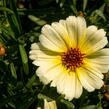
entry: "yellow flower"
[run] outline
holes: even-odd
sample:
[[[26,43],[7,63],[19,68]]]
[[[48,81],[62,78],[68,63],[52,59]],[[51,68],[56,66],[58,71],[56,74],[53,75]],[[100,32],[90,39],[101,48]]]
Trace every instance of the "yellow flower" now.
[[[57,87],[57,89],[58,93],[63,94],[65,95],[65,99],[71,100],[74,98],[78,98],[81,96],[83,89],[84,88],[90,92],[94,91],[96,89],[100,89],[103,85],[103,74],[101,73],[106,73],[109,69],[109,49],[107,48],[103,48],[108,42],[106,36],[105,38],[106,32],[102,29],[97,29],[97,27],[93,25],[88,27],[86,26],[86,22],[84,18],[80,16],[78,17],[73,16],[69,16],[66,20],[61,20],[58,22],[53,23],[50,25],[45,25],[42,29],[40,37],[39,36],[40,43],[36,43],[32,44],[30,54],[30,58],[35,61],[32,63],[40,67],[36,70],[36,73],[44,84],[46,84],[50,83],[52,87]]]
[[[47,102],[46,98],[45,100],[44,98],[44,109],[57,109],[56,102],[55,101]],[[41,109],[39,106],[37,109]]]

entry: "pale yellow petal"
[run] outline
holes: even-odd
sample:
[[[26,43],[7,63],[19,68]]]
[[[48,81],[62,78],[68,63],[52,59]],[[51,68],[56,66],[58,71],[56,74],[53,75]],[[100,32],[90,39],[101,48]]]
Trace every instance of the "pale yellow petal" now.
[[[96,66],[96,64],[93,65],[93,63],[87,63],[89,62],[85,63],[87,65],[83,66],[92,73],[102,79],[104,78],[104,76],[101,72]],[[94,65],[95,65],[95,66],[94,67]]]
[[[86,63],[93,68],[98,69],[101,73],[105,73],[109,71],[109,49],[107,48],[103,48],[105,49],[102,49],[89,55],[88,57],[87,55],[87,59],[84,60]],[[85,61],[85,60],[86,60],[87,61]]]
[[[107,48],[103,48],[105,49],[98,50],[98,51],[91,54],[86,57],[89,58],[100,58],[98,57],[102,58],[106,58],[106,56],[108,60],[109,56],[109,49]]]
[[[89,91],[90,92],[94,91],[95,88],[94,87],[95,83],[94,82],[88,75],[88,74],[87,70],[86,70],[82,68],[78,68],[80,69],[76,69],[78,70],[76,71],[78,75],[78,77],[83,87]]]
[[[37,107],[37,109],[41,109],[41,107]]]
[[[42,66],[37,69],[36,73],[39,76],[39,78],[42,78],[41,81],[45,84],[47,84],[43,82],[44,80],[42,80],[43,78],[46,78],[46,81],[50,82],[50,81],[52,81],[57,78],[59,75],[62,75],[62,69],[61,69],[62,65],[61,64],[51,64],[51,65],[48,65],[48,68],[47,65],[46,66]],[[42,78],[42,77],[44,77]]]
[[[48,102],[45,98],[44,101],[44,109],[57,109],[56,102],[54,101]]]
[[[94,88],[99,89],[104,85],[104,83],[102,79],[98,77],[95,73],[93,73],[90,71],[88,71],[88,74],[91,79],[92,77],[93,82],[94,80],[95,85],[94,86],[93,84]]]
[[[103,73],[107,73],[109,69],[109,65],[96,63],[93,62],[89,59],[84,59],[85,66],[88,68],[90,68],[97,72],[97,74],[101,77],[104,77],[100,74]],[[102,76],[100,76],[100,75],[101,75]]]
[[[81,83],[79,79],[77,74],[76,73],[75,84],[75,98],[79,98],[81,95],[83,91],[83,88]]]
[[[43,46],[48,49],[54,51],[59,52],[63,52],[67,50],[67,47],[64,41],[60,35],[60,34],[57,33],[54,28],[51,28],[53,27],[49,25],[45,25],[42,29],[42,33],[39,38],[40,41]]]
[[[86,89],[90,92],[95,90],[93,89],[99,89],[103,86],[103,82],[102,79],[100,79],[97,75],[92,72],[88,70],[86,69],[88,68],[79,68],[77,71],[79,79],[80,79],[81,83],[85,89]]]
[[[86,30],[86,34],[85,38],[81,43],[79,46],[79,48],[84,49],[83,46],[84,48],[86,43],[87,45],[87,41],[88,41],[93,38],[91,36],[97,31],[97,27],[95,26],[89,26]]]
[[[102,29],[97,30],[97,28],[95,26],[91,26],[87,28],[86,38],[85,39],[83,44],[82,42],[82,45],[80,47],[81,51],[85,52],[87,54],[85,55],[90,55],[92,53],[96,52],[96,51],[101,49],[102,48],[108,43],[107,38],[106,36],[105,38],[106,32]]]
[[[59,75],[58,76],[58,77],[53,80],[51,84],[51,86],[56,87],[57,87],[58,94],[59,93],[64,94],[65,95],[65,99],[68,99],[69,101],[73,99],[75,97],[76,99],[75,94],[75,72],[70,72],[64,69],[63,68],[63,72]]]
[[[68,35],[69,33],[70,40],[72,44],[72,47],[77,47],[80,42],[86,31],[86,23],[84,18],[82,17],[69,16],[66,21],[68,30]]]
[[[33,63],[34,64],[38,66],[42,66],[47,64],[48,62],[48,65],[52,63],[52,64],[55,63],[60,63],[61,59],[61,58],[60,54],[56,53],[57,52],[52,52],[42,46],[40,46],[42,45],[38,43],[34,43],[33,45],[32,43],[31,49],[33,49],[29,52],[30,56],[29,55],[30,59],[34,60]]]
[[[65,20],[60,20],[58,24],[58,22],[52,23],[52,26],[55,30],[61,37],[65,43],[68,48],[71,47],[70,39],[68,35],[68,32],[66,26],[65,27],[66,24],[66,23]],[[62,22],[65,23],[65,25],[62,24]],[[61,28],[61,29],[60,30],[60,28]]]

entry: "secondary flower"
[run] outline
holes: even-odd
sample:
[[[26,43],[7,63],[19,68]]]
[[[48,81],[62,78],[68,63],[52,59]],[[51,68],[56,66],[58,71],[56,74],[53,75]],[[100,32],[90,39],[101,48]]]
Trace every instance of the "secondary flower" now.
[[[48,102],[45,98],[44,101],[44,109],[57,109],[56,102],[54,101]],[[39,106],[37,109],[41,109]]]
[[[50,83],[52,87],[57,87],[57,92],[65,95],[65,99],[71,100],[74,98],[79,98],[82,93],[83,89],[84,88],[90,92],[94,91],[96,89],[100,89],[103,85],[103,74],[101,73],[106,73],[109,69],[109,49],[107,48],[103,48],[108,42],[106,36],[105,38],[106,32],[102,29],[97,29],[97,27],[93,25],[88,27],[86,26],[86,22],[84,18],[80,16],[78,17],[73,16],[69,16],[66,20],[61,20],[58,22],[53,23],[50,25],[45,25],[42,29],[41,34],[39,37],[40,43],[36,43],[32,44],[30,54],[30,58],[35,61],[32,63],[40,67],[36,70],[36,73],[44,84],[46,84]]]

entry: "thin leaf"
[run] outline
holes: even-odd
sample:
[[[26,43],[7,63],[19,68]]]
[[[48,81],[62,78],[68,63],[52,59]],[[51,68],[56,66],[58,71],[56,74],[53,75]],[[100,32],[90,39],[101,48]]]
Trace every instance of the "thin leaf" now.
[[[76,1],[78,0],[73,0],[73,3],[76,8]]]
[[[46,100],[51,101],[54,100],[49,97],[40,93],[38,95],[39,100],[40,99],[48,99]]]
[[[103,12],[104,12],[105,7],[105,3],[98,9]]]
[[[63,6],[65,2],[65,0],[61,0],[60,5],[60,7],[64,7]]]
[[[105,22],[106,20],[106,19],[103,13],[101,12],[103,11],[97,10],[95,11],[98,16],[99,16],[103,19],[104,19]]]
[[[63,99],[60,101],[65,104],[68,108],[69,109],[75,109],[75,108],[74,104],[70,102]]]
[[[89,106],[85,106],[78,109],[95,109],[96,107],[96,105],[87,105]]]
[[[15,68],[13,63],[10,63],[10,68],[12,75],[13,78],[17,79],[16,69]]]
[[[29,73],[28,58],[28,57],[26,53],[26,51],[23,45],[19,44],[19,50],[20,52],[23,65],[23,68],[26,75],[30,74]]]
[[[46,24],[46,21],[42,20],[41,19],[36,17],[32,15],[29,15],[28,18],[37,24],[42,26],[42,25]]]
[[[22,35],[22,29],[20,19],[18,15],[16,3],[16,0],[9,0],[9,4],[11,9],[13,10],[15,14],[14,18],[17,24],[18,30],[20,35],[21,33]]]
[[[14,13],[11,9],[3,7],[0,7],[0,11],[6,11],[10,13],[10,14],[14,14]]]
[[[56,0],[56,3],[60,2],[58,1],[60,0]]]
[[[78,13],[77,10],[74,5],[70,5],[71,8],[75,15],[76,14]]]
[[[6,35],[4,36],[6,39],[7,41],[7,39],[10,40],[11,38],[15,40],[16,42],[17,40],[14,35],[14,34],[11,29],[12,28],[8,28],[8,29],[3,26],[0,26],[2,31],[2,34]]]
[[[28,81],[26,85],[27,88],[31,88],[34,82],[37,84],[39,84],[37,80],[37,77],[35,73]]]
[[[83,0],[83,11],[85,11],[87,4],[88,0]]]

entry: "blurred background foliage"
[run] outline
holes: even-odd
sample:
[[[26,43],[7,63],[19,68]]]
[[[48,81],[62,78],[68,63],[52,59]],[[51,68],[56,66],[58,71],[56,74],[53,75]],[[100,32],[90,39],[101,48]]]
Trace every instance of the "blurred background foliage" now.
[[[87,25],[95,25],[99,28],[103,28],[107,33],[107,37],[109,37],[109,0],[0,0],[0,109],[36,109],[38,106],[43,107],[43,99],[47,99],[48,101],[55,100],[58,106],[58,109],[109,109],[109,73],[106,74],[104,79],[105,85],[99,90],[89,93],[85,90],[81,97],[78,99],[74,99],[70,102],[64,99],[64,95],[60,95],[56,93],[56,88],[50,88],[49,85],[46,86],[41,83],[35,73],[37,67],[33,65],[31,60],[29,60],[29,52],[31,44],[38,41],[39,36],[41,31],[41,27],[46,24],[51,24],[52,22],[59,21],[59,19],[64,19],[70,15],[84,16],[87,21]],[[109,47],[109,44],[106,45]]]

